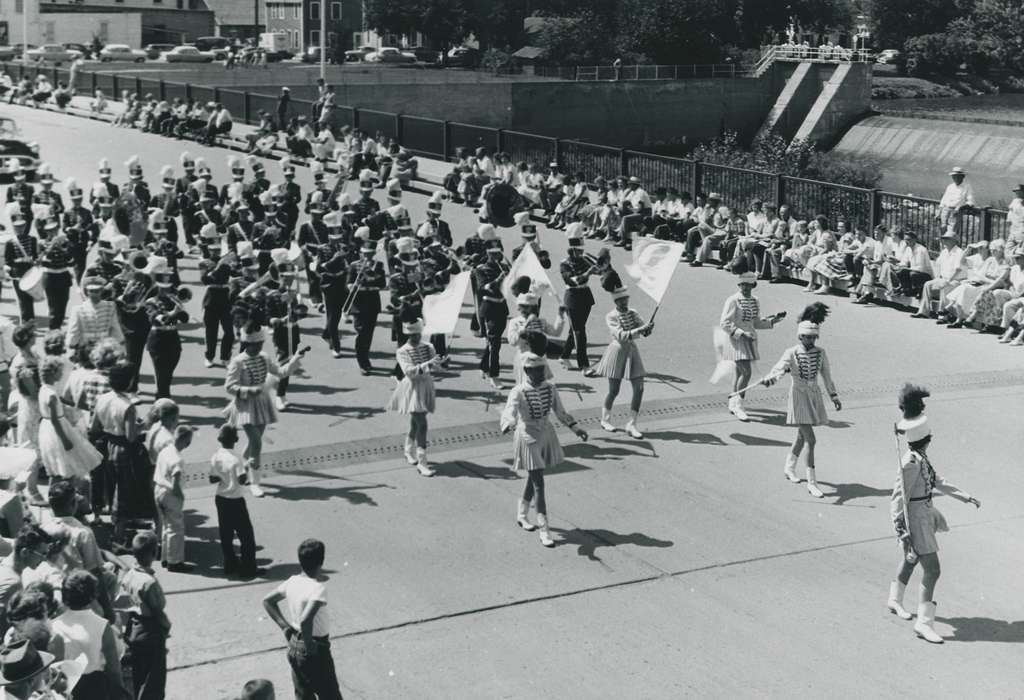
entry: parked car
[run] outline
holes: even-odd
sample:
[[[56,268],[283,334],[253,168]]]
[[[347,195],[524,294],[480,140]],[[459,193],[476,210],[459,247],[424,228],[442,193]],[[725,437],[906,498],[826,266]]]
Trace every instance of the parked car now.
[[[211,36],[209,37],[199,37],[191,44],[199,50],[203,52],[210,52],[214,56],[214,60],[226,60],[230,51],[232,41],[224,37]]]
[[[27,53],[28,60],[38,63],[51,63],[58,66],[64,63],[69,63],[81,56],[80,52],[74,50],[70,50],[59,44],[45,44],[36,49],[29,50]]]
[[[156,60],[164,53],[172,50],[176,48],[174,44],[156,43],[151,43],[142,48],[145,53],[148,60]]]
[[[90,59],[93,52],[91,48],[83,44],[77,43],[63,43],[62,46],[66,49],[78,51],[83,59]]]
[[[304,51],[301,57],[301,61],[304,63],[320,63],[320,46],[311,46]],[[326,62],[330,64],[335,63],[334,59],[335,53],[329,46],[326,57]]]
[[[406,52],[411,53],[415,56],[416,60],[424,63],[435,64],[440,61],[441,55],[439,51],[420,46],[406,48]]]
[[[346,63],[364,62],[368,54],[376,52],[376,47],[368,45],[363,45],[354,50],[346,51],[344,55]]]
[[[211,63],[214,59],[214,53],[206,51],[201,51],[194,46],[178,46],[162,54],[167,63]]]
[[[144,63],[146,60],[146,54],[143,50],[134,49],[124,44],[108,44],[100,51],[100,62],[125,62]]]
[[[19,56],[19,52],[12,46],[0,46],[0,61],[10,61]]]
[[[451,67],[457,67],[474,68],[480,65],[481,55],[479,50],[463,46],[452,48],[447,54],[445,61],[445,65]]]
[[[880,64],[885,64],[894,63],[902,53],[900,51],[893,49],[887,49],[880,52],[875,61]]]
[[[365,62],[376,63],[413,63],[417,60],[415,55],[409,52],[404,52],[394,47],[383,47],[365,57]]]
[[[6,163],[10,158],[19,160],[28,180],[33,180],[40,161],[38,144],[34,142],[26,142],[23,138],[19,128],[12,118],[0,117],[0,162]]]

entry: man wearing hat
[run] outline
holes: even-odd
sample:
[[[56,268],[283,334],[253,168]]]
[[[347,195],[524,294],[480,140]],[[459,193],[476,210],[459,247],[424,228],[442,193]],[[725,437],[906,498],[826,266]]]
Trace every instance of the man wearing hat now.
[[[236,191],[240,196],[244,191],[244,187],[245,167],[240,157],[236,155],[232,155],[227,158],[227,163],[231,172],[232,182],[221,186],[218,198],[218,203],[222,207],[230,203],[233,198],[231,194]]]
[[[153,303],[146,305],[151,327],[146,346],[153,364],[156,385],[155,398],[170,398],[174,372],[180,360],[182,346],[179,328],[181,324],[188,322],[189,315],[178,300],[174,280],[174,274],[164,258],[154,255],[149,257],[149,264],[145,272],[155,281],[156,293]]]
[[[297,289],[295,264],[291,258],[288,249],[278,248],[271,251],[272,266],[278,273],[277,281],[268,283],[271,292],[266,297],[266,315],[272,330],[271,338],[277,353],[277,361],[283,366],[297,356],[300,342],[300,330],[298,324],[300,316],[299,307],[305,308],[302,298]],[[286,394],[289,387],[289,376],[283,376],[278,383],[276,391],[275,406],[278,411],[287,410]]]
[[[51,212],[59,216],[64,212],[65,208],[63,201],[59,192],[55,191],[53,187],[55,181],[53,175],[51,166],[47,163],[42,163],[37,170],[37,178],[40,184],[40,190],[34,193],[31,198],[32,203],[49,207]]]
[[[932,297],[936,296],[938,300],[938,309],[945,310],[947,294],[955,287],[957,281],[966,278],[966,268],[964,251],[958,244],[959,235],[947,229],[941,234],[940,239],[942,249],[937,259],[933,264],[934,277],[924,282],[922,286],[921,297],[918,311],[911,317],[920,318],[932,318]],[[943,316],[945,311],[939,311]],[[939,322],[945,322],[943,318]]]
[[[49,329],[54,330],[60,329],[64,321],[73,279],[72,251],[66,235],[60,232],[60,221],[53,211],[44,219],[44,231],[47,237],[39,260],[43,273],[43,287],[49,311]]]
[[[25,323],[34,320],[34,298],[20,288],[19,282],[28,271],[35,266],[39,257],[39,247],[37,239],[30,234],[29,222],[24,212],[19,207],[10,207],[9,216],[14,235],[6,243],[4,253],[4,270],[12,282],[18,302],[21,321]]]
[[[237,202],[234,212],[234,221],[228,225],[226,243],[228,252],[237,252],[240,243],[246,242],[251,244],[254,239],[255,224],[248,204],[244,198]]]
[[[230,283],[232,275],[231,267],[219,254],[219,245],[211,248],[212,256],[207,263],[200,268],[200,281],[204,288],[204,295],[202,303],[205,334],[205,367],[210,368],[217,366],[226,367],[230,359],[235,337],[231,314]],[[218,329],[221,333],[219,363],[217,353]]]
[[[87,298],[83,302],[72,309],[65,341],[66,347],[70,350],[96,342],[108,337],[119,341],[123,340],[122,329],[118,321],[117,310],[114,301],[103,299],[103,291],[107,284],[104,279],[94,276],[86,276],[82,282],[82,288]]]
[[[505,259],[494,227],[490,224],[482,224],[478,231],[480,237],[486,244],[486,261],[473,269],[473,277],[476,281],[478,293],[478,305],[482,327],[487,341],[481,356],[479,367],[483,378],[495,389],[501,389],[497,379],[500,369],[500,348],[508,321],[509,309],[502,290],[502,283],[509,272],[510,266]]]
[[[541,248],[537,240],[537,227],[530,219],[530,213],[526,211],[515,213],[514,218],[515,225],[519,227],[522,240],[522,244],[513,249],[511,260],[517,259],[519,255],[526,246],[532,247],[544,269],[550,269],[552,265],[549,252]]]
[[[381,310],[380,293],[387,284],[383,264],[375,259],[376,247],[369,239],[370,232],[368,227],[363,226],[356,230],[356,239],[361,240],[360,259],[353,262],[348,269],[348,293],[351,300],[349,307],[356,333],[355,348],[357,363],[364,375],[368,375],[372,369],[369,356],[369,352],[378,316]]]
[[[280,166],[283,174],[284,182],[277,185],[279,191],[283,192],[283,199],[282,208],[292,225],[298,222],[299,216],[299,206],[303,199],[300,185],[295,180],[296,173],[294,164],[286,157],[281,159]]]
[[[898,285],[890,291],[890,296],[904,296],[915,298],[920,295],[923,284],[933,277],[933,268],[928,249],[919,242],[917,231],[912,230],[906,230],[904,238],[906,246],[903,256],[900,261],[893,269]]]
[[[619,204],[621,218],[619,230],[620,241],[616,245],[621,245],[627,250],[631,250],[631,237],[633,232],[641,230],[645,218],[650,217],[653,206],[648,194],[641,186],[639,177],[631,176],[628,181],[627,189],[622,195]]]
[[[430,239],[440,241],[442,245],[450,247],[453,241],[450,227],[448,223],[441,219],[443,200],[443,192],[437,191],[432,194],[427,203],[427,220],[417,228],[417,238],[424,240]]]
[[[1007,220],[1009,227],[1009,231],[1006,240],[1006,245],[1008,252],[1024,246],[1024,184],[1020,184],[1013,190],[1014,196],[1007,208]]]
[[[323,219],[328,233],[328,242],[319,248],[316,267],[324,302],[325,326],[321,337],[328,342],[336,359],[341,357],[339,326],[348,295],[347,280],[348,256],[342,228],[342,214],[335,211],[327,214]]]
[[[708,196],[704,207],[698,208],[694,214],[697,224],[689,229],[687,234],[685,259],[689,260],[690,265],[696,267],[703,265],[702,261],[698,260],[698,251],[702,248],[704,239],[713,236],[725,238],[727,234],[728,216],[722,211],[720,194],[712,191]]]
[[[373,175],[371,171],[367,170],[363,170],[359,176],[359,184],[360,198],[352,205],[355,212],[355,220],[356,224],[361,225],[371,216],[380,211],[380,204],[373,197]]]
[[[244,183],[243,195],[259,219],[260,205],[259,196],[270,188],[271,183],[266,176],[265,170],[262,162],[253,155],[246,156],[245,161],[252,171],[253,175],[252,179]]]
[[[964,181],[967,174],[963,167],[953,167],[949,174],[952,181],[946,188],[939,204],[939,210],[936,217],[940,224],[942,231],[955,233],[959,233],[963,212],[974,207],[974,196],[972,186]]]
[[[23,201],[32,203],[34,195],[34,188],[26,180],[26,175],[19,160],[15,158],[7,159],[6,166],[6,173],[13,177],[14,183],[7,188],[6,195],[6,202],[10,203]]]
[[[27,700],[38,697],[37,691],[42,692],[47,688],[48,670],[55,660],[54,655],[43,651],[37,651],[32,642],[27,640],[14,641],[0,650],[0,685],[5,698],[13,700]]]
[[[160,169],[161,191],[151,197],[150,204],[151,209],[162,211],[164,222],[167,228],[166,237],[176,244],[179,238],[176,218],[181,213],[178,195],[174,192],[175,182],[173,167],[169,165],[165,165]]]
[[[62,228],[68,239],[71,251],[76,281],[80,282],[85,270],[89,246],[96,240],[99,232],[91,211],[82,205],[84,192],[74,179],[69,178],[64,184],[70,200],[70,206],[62,215]]]
[[[405,236],[395,241],[396,254],[394,272],[389,278],[388,283],[392,313],[392,339],[400,347],[404,344],[407,338],[402,329],[403,323],[409,323],[421,318],[423,306],[422,285],[424,281],[424,273],[420,266],[420,261],[415,239]],[[401,381],[402,377],[400,366],[395,364],[395,377]]]
[[[129,175],[129,181],[122,190],[122,192],[129,192],[136,197],[143,212],[150,206],[151,196],[148,185],[143,178],[143,171],[140,159],[138,155],[132,155],[125,164],[128,169]]]
[[[559,270],[565,286],[563,301],[570,323],[570,331],[564,346],[560,363],[568,370],[569,359],[575,349],[578,370],[584,371],[590,367],[586,326],[595,300],[589,285],[589,279],[592,274],[599,273],[610,264],[608,249],[604,249],[601,255],[592,261],[584,257],[583,234],[583,223],[575,222],[567,225],[566,232],[568,246],[567,257],[561,261]]]
[[[321,290],[319,276],[313,263],[318,260],[320,248],[328,244],[328,230],[323,220],[327,208],[324,199],[326,190],[314,190],[310,195],[310,200],[306,208],[311,220],[303,223],[299,228],[298,237],[298,244],[304,252],[304,265],[306,270],[309,287],[309,293],[311,301],[323,310],[323,296]]]
[[[753,272],[744,272],[736,278],[739,291],[726,299],[714,337],[714,345],[717,351],[719,364],[712,378],[713,383],[731,369],[736,372],[732,388],[734,392],[742,392],[748,387],[752,370],[751,363],[759,359],[757,331],[772,328],[787,315],[785,311],[761,318],[759,300],[751,293],[757,285],[757,275]],[[728,410],[741,421],[746,422],[749,418],[742,406],[744,393],[729,397]]]

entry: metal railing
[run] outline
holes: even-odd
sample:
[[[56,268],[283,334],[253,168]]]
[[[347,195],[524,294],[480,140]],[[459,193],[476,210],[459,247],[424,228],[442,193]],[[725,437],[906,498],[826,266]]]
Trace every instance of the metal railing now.
[[[581,173],[587,179],[638,176],[647,190],[670,187],[694,195],[721,194],[724,202],[744,210],[755,198],[774,205],[788,204],[795,217],[808,219],[822,213],[832,221],[845,220],[850,227],[885,225],[890,229],[913,229],[932,251],[938,250],[940,229],[938,200],[813,180],[637,151],[616,147],[496,128],[338,105],[332,118],[336,128],[345,125],[373,134],[379,131],[397,140],[417,155],[451,161],[460,147],[508,153],[513,161],[544,166],[554,160],[569,174]],[[277,97],[232,89],[214,88],[96,72],[79,74],[79,91],[103,90],[112,99],[119,99],[121,90],[143,94],[151,93],[155,99],[217,101],[226,104],[238,122],[257,124],[260,110],[275,116]],[[964,212],[961,217],[961,245],[1008,235],[1009,227],[1006,210],[985,207]],[[69,71],[57,68],[0,63],[0,69],[16,74],[17,79],[46,74],[54,84],[69,81]],[[293,98],[289,115],[311,114],[312,102]]]
[[[717,64],[663,65],[624,65],[616,67],[612,65],[576,66],[536,66],[534,72],[536,76],[573,81],[640,81],[675,80],[701,78],[750,77],[752,67],[730,63]]]

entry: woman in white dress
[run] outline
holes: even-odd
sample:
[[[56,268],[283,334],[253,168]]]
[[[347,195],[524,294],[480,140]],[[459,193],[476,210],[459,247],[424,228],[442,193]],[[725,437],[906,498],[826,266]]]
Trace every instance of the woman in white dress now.
[[[39,450],[41,463],[52,477],[76,481],[76,490],[88,477],[90,472],[101,463],[102,457],[82,432],[73,428],[65,416],[63,406],[58,396],[56,387],[60,380],[63,367],[62,358],[50,356],[42,359],[40,366],[41,386],[39,390],[39,401],[41,416],[39,431]]]
[[[608,390],[602,408],[601,427],[610,433],[619,430],[610,422],[611,410],[624,378],[629,380],[632,386],[631,417],[625,427],[625,432],[635,439],[641,439],[643,435],[637,424],[644,391],[644,380],[646,372],[635,340],[640,337],[648,337],[654,329],[654,322],[645,322],[636,311],[629,307],[629,293],[622,285],[619,275],[613,271],[609,271],[602,281],[602,287],[611,294],[616,307],[605,316],[612,338],[597,366],[584,372],[586,377],[603,376],[608,379]]]
[[[506,333],[506,337],[509,343],[515,350],[513,361],[514,380],[517,385],[525,380],[522,365],[522,355],[531,350],[530,337],[531,333],[540,333],[548,337],[560,336],[564,327],[565,317],[565,310],[560,307],[558,320],[554,325],[539,316],[540,299],[535,292],[525,292],[517,296],[518,316],[510,320]],[[551,379],[553,375],[548,367],[546,378]]]
[[[429,465],[426,452],[428,423],[427,415],[435,411],[435,389],[431,371],[440,365],[442,359],[431,344],[422,341],[423,323],[422,318],[415,321],[403,323],[402,329],[407,338],[405,343],[396,352],[397,361],[403,375],[394,390],[387,404],[387,411],[410,415],[409,430],[405,439],[404,453],[408,462],[416,467],[421,475],[429,477],[436,473]]]
[[[739,274],[737,282],[740,291],[725,300],[719,324],[714,330],[714,343],[718,356],[718,365],[711,379],[714,384],[731,369],[735,369],[733,393],[747,389],[752,373],[752,363],[759,359],[757,340],[757,330],[773,328],[786,315],[785,311],[761,318],[759,300],[751,294],[757,283],[757,275],[753,271]],[[728,410],[742,422],[750,419],[742,408],[743,393],[729,398]]]
[[[798,432],[786,460],[784,474],[792,483],[800,483],[794,471],[801,453],[806,445],[807,451],[806,472],[808,493],[817,498],[824,497],[816,482],[815,443],[814,426],[827,425],[828,417],[818,380],[820,376],[837,411],[841,410],[841,404],[831,374],[827,355],[824,349],[816,346],[821,324],[808,320],[799,322],[797,331],[799,343],[785,350],[780,359],[763,382],[767,387],[773,384],[783,375],[789,372],[792,382],[788,401],[787,424],[797,427]]]
[[[539,528],[540,541],[544,547],[553,547],[555,543],[551,538],[548,525],[543,475],[546,468],[557,466],[564,461],[564,455],[549,416],[551,412],[585,442],[589,435],[564,408],[555,385],[544,378],[548,364],[542,356],[525,352],[522,361],[526,379],[511,390],[500,421],[501,430],[504,434],[514,429],[513,444],[513,469],[518,472],[525,470],[527,477],[522,496],[518,502],[516,523],[527,532]],[[529,506],[535,500],[537,515],[537,527],[528,520]]]
[[[988,254],[977,266],[969,269],[965,280],[961,281],[946,297],[945,314],[952,319],[947,328],[961,328],[965,326],[975,302],[981,295],[988,285],[992,285],[1000,279],[1010,267],[1005,255],[1006,249],[1003,239],[995,239],[990,242],[986,242]],[[984,254],[983,247],[978,254]]]
[[[926,451],[932,440],[932,432],[924,412],[924,400],[930,395],[926,389],[908,384],[901,391],[899,404],[904,417],[896,424],[897,435],[904,435],[908,448],[901,458],[901,468],[891,496],[890,512],[896,534],[901,546],[901,558],[896,580],[891,581],[887,608],[902,619],[909,620],[913,617],[903,606],[904,591],[918,562],[922,565],[923,573],[914,632],[929,643],[943,643],[943,638],[933,629],[936,607],[934,592],[940,573],[936,533],[948,530],[945,518],[933,504],[933,494],[937,491],[980,509],[980,501],[936,474]]]

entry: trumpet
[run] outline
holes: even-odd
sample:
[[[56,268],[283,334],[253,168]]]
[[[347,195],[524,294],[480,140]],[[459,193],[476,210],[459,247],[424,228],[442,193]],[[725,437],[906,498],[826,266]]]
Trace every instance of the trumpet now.
[[[274,279],[272,273],[268,271],[255,281],[246,286],[240,293],[240,297],[243,298],[249,297],[266,284]]]

